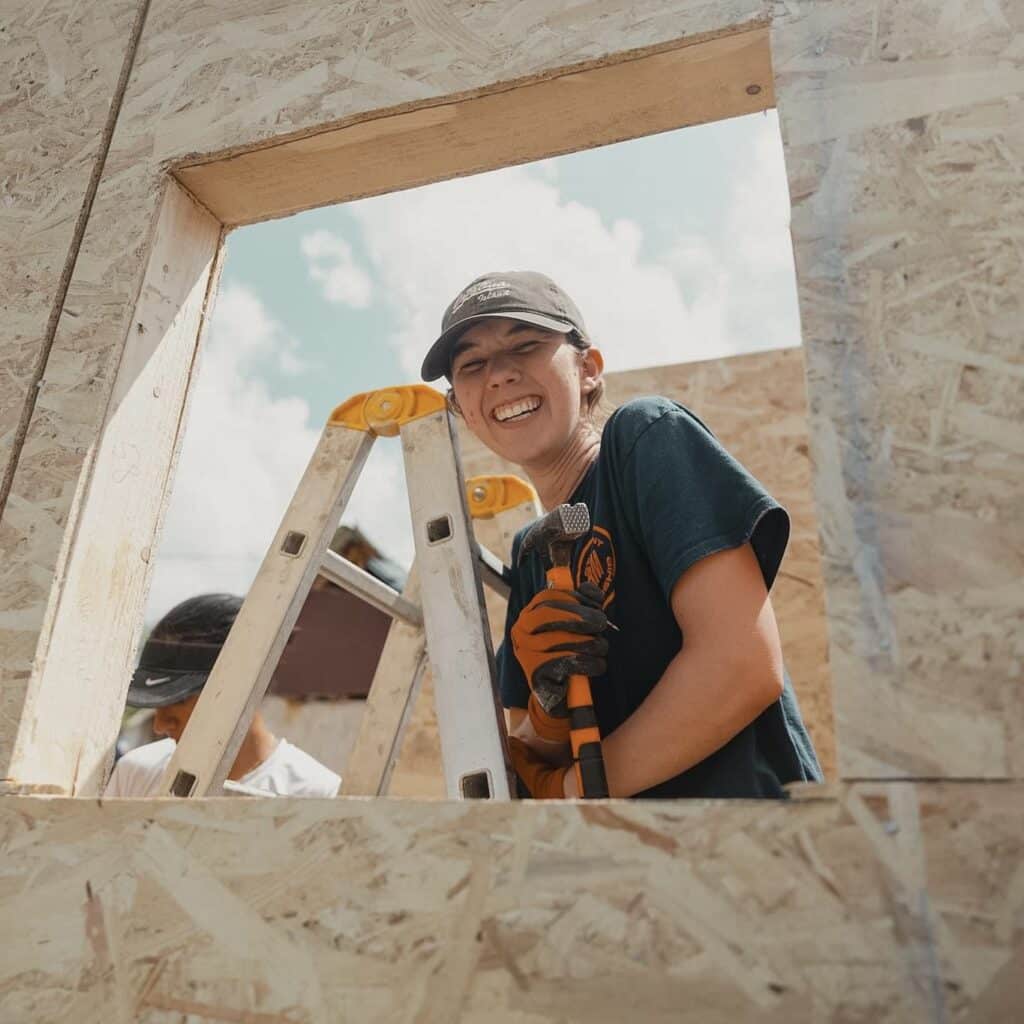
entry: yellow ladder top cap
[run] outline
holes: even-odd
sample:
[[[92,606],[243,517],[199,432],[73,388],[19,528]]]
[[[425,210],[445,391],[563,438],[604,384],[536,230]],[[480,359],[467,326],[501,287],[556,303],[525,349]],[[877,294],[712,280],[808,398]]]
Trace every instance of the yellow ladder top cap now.
[[[538,499],[533,487],[527,482],[513,475],[483,475],[470,478],[466,481],[467,502],[471,516],[475,519],[488,519],[505,510],[530,502],[536,503]]]
[[[335,408],[327,423],[372,433],[377,436],[396,436],[403,424],[445,409],[445,396],[435,389],[423,384],[391,387],[357,394]]]

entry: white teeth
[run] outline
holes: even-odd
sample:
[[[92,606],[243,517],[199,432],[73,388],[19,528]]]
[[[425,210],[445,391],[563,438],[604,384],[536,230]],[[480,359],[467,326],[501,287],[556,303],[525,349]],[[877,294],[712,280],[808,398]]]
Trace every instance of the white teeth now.
[[[502,422],[534,410],[541,404],[539,398],[534,397],[530,397],[496,408],[493,413],[496,420]]]

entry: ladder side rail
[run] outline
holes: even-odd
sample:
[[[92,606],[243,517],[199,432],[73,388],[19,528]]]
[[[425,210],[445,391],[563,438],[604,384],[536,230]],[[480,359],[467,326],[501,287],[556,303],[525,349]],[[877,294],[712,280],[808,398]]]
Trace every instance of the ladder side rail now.
[[[157,790],[157,796],[201,796],[220,793],[254,714],[266,692],[282,652],[320,566],[328,544],[376,437],[371,433],[328,422],[323,433],[203,690]]]
[[[402,425],[401,434],[412,520],[428,654],[431,666],[447,795],[454,799],[483,797],[510,799],[510,786],[505,723],[497,690],[495,666],[480,577],[478,551],[470,521],[458,453],[458,441],[446,408]]]
[[[370,688],[356,741],[343,772],[339,796],[381,796],[386,794],[426,663],[425,640],[423,627],[395,618],[391,623]],[[414,605],[420,600],[417,569],[415,561],[401,596]]]

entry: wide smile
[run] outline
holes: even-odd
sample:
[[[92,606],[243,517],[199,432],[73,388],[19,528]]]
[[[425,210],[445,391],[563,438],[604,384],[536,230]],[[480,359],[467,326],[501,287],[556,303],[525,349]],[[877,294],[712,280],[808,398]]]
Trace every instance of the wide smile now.
[[[495,407],[491,412],[491,418],[502,426],[510,426],[530,419],[541,407],[542,401],[539,396],[531,395]]]

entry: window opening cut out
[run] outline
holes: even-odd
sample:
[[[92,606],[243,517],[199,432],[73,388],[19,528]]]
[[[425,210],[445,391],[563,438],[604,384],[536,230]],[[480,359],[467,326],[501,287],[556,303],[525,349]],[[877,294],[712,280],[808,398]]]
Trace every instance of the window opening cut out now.
[[[780,448],[748,428],[783,409],[788,422],[805,422],[795,278],[788,234],[788,198],[776,114],[769,110],[719,120],[589,149],[522,164],[517,153],[502,153],[511,167],[408,189],[397,160],[367,159],[349,187],[352,193],[385,193],[238,229],[231,233],[214,316],[194,389],[186,434],[146,615],[150,627],[177,602],[201,592],[245,593],[273,536],[331,407],[357,392],[413,380],[446,303],[473,277],[488,270],[541,269],[576,297],[592,335],[605,354],[610,403],[655,391],[692,407],[794,515],[793,539],[773,593],[787,664],[826,774],[835,774],[822,592],[805,436],[794,431]],[[318,577],[261,708],[264,726],[344,776],[389,616]],[[330,547],[375,579],[401,592],[413,554],[399,445],[383,441],[375,446]],[[271,159],[286,167],[290,155],[256,151],[219,176],[206,164],[178,171],[179,179],[230,223],[283,214],[320,197],[302,141],[290,145],[301,200],[281,178],[256,172]],[[394,795],[444,795],[429,686],[405,711],[407,729],[389,783]],[[462,429],[464,465],[488,468],[488,451]],[[443,543],[453,532],[445,514],[423,524],[431,544]],[[485,773],[461,779],[465,797],[489,796],[490,784]],[[308,538],[293,530],[281,542],[282,554],[299,557]],[[137,715],[118,752],[146,737]],[[489,595],[493,634],[499,640],[503,608]],[[501,544],[501,526],[479,524],[479,531]],[[356,139],[357,152],[383,153]],[[175,790],[192,790],[185,772]]]

